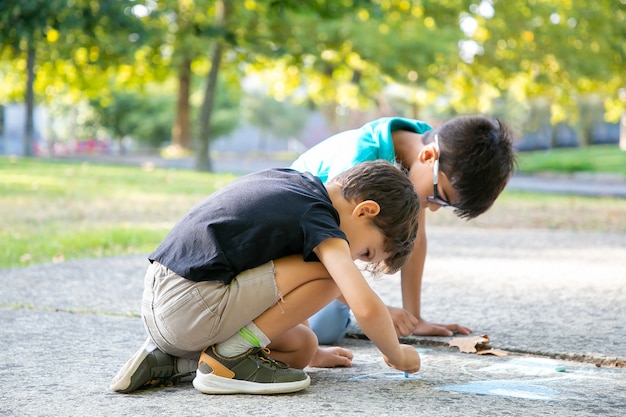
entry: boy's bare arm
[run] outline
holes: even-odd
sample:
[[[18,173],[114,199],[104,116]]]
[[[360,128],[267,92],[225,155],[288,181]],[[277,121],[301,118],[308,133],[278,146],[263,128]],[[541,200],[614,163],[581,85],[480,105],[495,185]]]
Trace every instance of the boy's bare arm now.
[[[324,241],[315,248],[315,253],[326,268],[338,287],[364,333],[369,337],[383,354],[390,365],[398,369],[413,372],[419,370],[419,356],[414,348],[406,349],[400,346],[389,311],[383,302],[370,287],[352,259],[349,246],[345,240],[337,238],[331,238]]]
[[[444,324],[432,323],[422,319],[421,314],[421,295],[422,281],[427,245],[425,230],[424,229],[425,217],[420,214],[420,228],[415,244],[415,249],[404,266],[401,271],[401,283],[403,308],[419,320],[410,333],[418,335],[435,336],[451,336],[456,332],[462,334],[467,334],[471,333],[471,329],[457,324]],[[398,323],[401,319],[401,313],[392,314],[397,328],[398,328]],[[404,321],[410,321],[406,319]]]
[[[421,314],[421,293],[424,268],[427,250],[426,223],[426,213],[427,207],[423,206],[420,209],[418,221],[419,227],[414,246],[414,250],[401,271],[401,282],[402,298],[404,311],[392,308],[394,322],[399,329],[399,322],[409,323],[411,318],[403,317],[408,312],[419,320],[416,325],[411,331],[412,334],[428,336],[452,336],[454,332],[465,334],[471,333],[471,329],[457,324],[438,324],[429,322],[422,319]],[[409,178],[417,189],[418,180],[415,176],[418,170],[409,170]],[[397,143],[394,136],[394,144]],[[415,159],[409,159],[411,162]]]
[[[425,222],[425,210],[421,209],[419,215],[419,228],[414,245],[414,249],[401,271],[401,288],[403,308],[419,319],[421,312],[421,295],[422,279],[427,249],[427,242],[424,224]]]

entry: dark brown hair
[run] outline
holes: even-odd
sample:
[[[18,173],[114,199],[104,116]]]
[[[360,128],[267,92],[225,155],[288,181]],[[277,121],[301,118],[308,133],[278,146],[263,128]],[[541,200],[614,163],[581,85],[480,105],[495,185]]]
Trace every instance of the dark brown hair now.
[[[420,205],[419,198],[412,184],[405,173],[387,161],[380,160],[361,163],[330,180],[341,186],[343,196],[346,200],[358,202],[371,199],[380,205],[380,213],[372,219],[372,223],[381,231],[385,239],[385,251],[391,253],[391,257],[379,264],[368,265],[368,269],[374,272],[393,273],[397,272],[403,265],[412,251],[418,228],[418,213]]]
[[[491,207],[508,182],[514,170],[516,162],[516,157],[513,147],[513,135],[508,126],[499,120],[483,115],[455,117],[434,130],[424,135],[424,143],[434,142],[434,135],[438,133],[440,148],[440,170],[445,173],[456,193],[456,200],[451,202],[456,208],[455,212],[459,217],[469,219],[477,217]]]

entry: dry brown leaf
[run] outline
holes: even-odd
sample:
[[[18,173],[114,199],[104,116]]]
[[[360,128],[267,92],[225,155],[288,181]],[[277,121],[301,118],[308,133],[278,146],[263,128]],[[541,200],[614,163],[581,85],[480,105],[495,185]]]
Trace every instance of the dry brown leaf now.
[[[449,346],[458,347],[461,352],[468,353],[474,353],[478,350],[484,350],[486,345],[490,343],[489,335],[483,335],[481,336],[476,336],[460,338],[454,338],[449,342]]]
[[[480,350],[476,352],[476,354],[481,355],[492,355],[500,357],[504,357],[508,356],[508,352],[499,349],[491,348],[490,349]]]

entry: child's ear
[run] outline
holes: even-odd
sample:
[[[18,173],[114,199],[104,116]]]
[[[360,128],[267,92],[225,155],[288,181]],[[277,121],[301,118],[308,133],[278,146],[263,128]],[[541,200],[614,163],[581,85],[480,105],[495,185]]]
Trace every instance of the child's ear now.
[[[438,157],[434,142],[429,144],[423,147],[420,151],[418,156],[418,160],[423,163],[430,162],[428,161],[433,161]]]
[[[379,204],[375,201],[371,200],[364,200],[356,205],[353,211],[353,216],[356,217],[365,217],[365,218],[377,216],[380,212],[380,208]]]

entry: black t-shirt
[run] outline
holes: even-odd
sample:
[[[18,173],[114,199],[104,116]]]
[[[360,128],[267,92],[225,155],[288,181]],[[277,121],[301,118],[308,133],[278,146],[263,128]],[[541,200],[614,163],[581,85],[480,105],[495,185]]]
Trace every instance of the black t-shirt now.
[[[183,277],[195,281],[222,281],[228,283],[240,272],[288,255],[302,254],[306,261],[319,261],[312,250],[325,239],[336,237],[348,240],[339,227],[339,216],[330,199],[326,189],[320,179],[308,173],[302,173],[289,169],[269,169],[239,178],[211,195],[194,208],[177,223],[159,246],[149,257],[150,261],[157,261]]]

